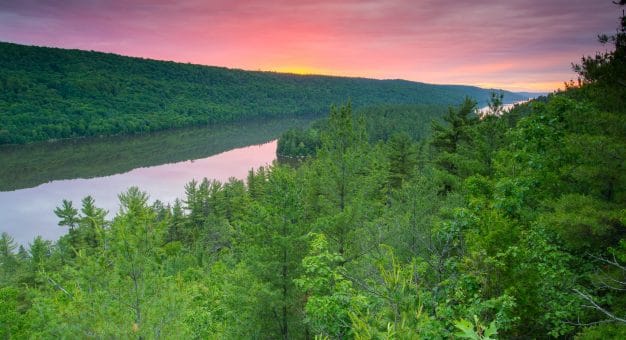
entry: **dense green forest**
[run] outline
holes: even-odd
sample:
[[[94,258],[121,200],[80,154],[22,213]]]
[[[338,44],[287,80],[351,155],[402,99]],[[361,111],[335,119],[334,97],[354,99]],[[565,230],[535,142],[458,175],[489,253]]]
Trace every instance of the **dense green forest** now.
[[[88,196],[79,204],[63,201],[55,211],[67,234],[54,243],[37,237],[27,248],[16,244],[8,234],[0,237],[0,338],[77,338],[360,339],[531,338],[626,339],[626,83],[626,17],[616,35],[603,40],[615,44],[612,51],[585,58],[574,68],[580,76],[579,84],[571,83],[566,90],[497,115],[477,116],[476,102],[468,98],[431,125],[428,136],[414,142],[410,130],[371,139],[365,118],[354,114],[350,104],[332,108],[326,123],[318,126],[319,148],[297,168],[278,164],[250,172],[247,180],[189,182],[184,200],[168,205],[150,199],[137,187],[120,194],[120,212],[110,217]],[[492,97],[492,111],[499,112],[497,97]]]
[[[427,139],[433,128],[437,129],[444,121],[446,114],[450,117],[456,108],[439,105],[429,105],[406,104],[402,105],[374,105],[359,109],[353,118],[353,124],[363,124],[369,143],[385,142],[392,138],[398,139],[407,137],[414,142],[420,142],[417,148],[423,148],[427,143]],[[312,123],[308,128],[298,127],[292,128],[282,133],[278,141],[277,151],[278,157],[300,159],[314,155],[321,145],[322,130],[328,129],[329,118],[321,118]],[[488,106],[491,114],[495,111],[498,115],[503,109],[504,93],[492,92]],[[516,119],[530,111],[528,105],[514,104],[514,111],[508,113],[507,120]],[[535,102],[545,102],[548,97],[540,96],[534,99]],[[473,102],[474,107],[477,102]]]
[[[386,141],[395,134],[405,134],[415,141],[423,140],[430,134],[431,120],[440,121],[449,108],[441,105],[375,105],[360,109],[355,115],[353,124],[359,124],[360,120],[364,125],[369,142]],[[313,155],[321,145],[321,131],[328,128],[329,121],[326,117],[314,122],[310,128],[297,127],[288,130],[283,133],[278,141],[277,154],[282,157],[293,158],[300,158]]]
[[[623,337],[626,331],[620,320],[626,310],[623,287],[626,244],[622,241],[626,219],[624,112],[607,111],[605,104],[588,98],[597,89],[594,84],[550,96],[546,103],[528,103],[525,116],[513,112],[478,120],[473,114],[474,103],[470,101],[450,112],[445,119],[455,124],[438,124],[428,142],[420,147],[405,134],[394,135],[386,142],[368,143],[364,124],[355,124],[349,105],[332,110],[317,154],[296,169],[279,165],[251,172],[246,181],[188,183],[185,199],[170,206],[153,202],[135,187],[120,195],[121,211],[111,219],[87,196],[79,206],[64,201],[56,211],[60,224],[69,233],[54,243],[37,238],[26,248],[16,245],[6,233],[0,240],[1,271],[0,322],[4,337],[91,337],[304,338],[318,335],[330,338],[447,338],[460,333],[496,337],[567,337],[577,334],[582,338]]]
[[[259,72],[150,60],[95,52],[26,46],[0,42],[0,144],[12,144],[74,137],[140,133],[187,126],[209,125],[240,120],[324,113],[331,104],[343,102],[349,97],[356,108],[377,104],[457,104],[467,95],[482,103],[488,100],[489,90],[468,86],[435,85],[399,80],[384,80]],[[512,102],[526,99],[533,94],[505,92],[505,100]]]

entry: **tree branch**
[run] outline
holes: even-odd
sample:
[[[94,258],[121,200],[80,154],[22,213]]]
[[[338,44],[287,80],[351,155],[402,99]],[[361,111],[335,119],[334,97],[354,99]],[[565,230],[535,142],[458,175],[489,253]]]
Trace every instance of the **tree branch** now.
[[[585,300],[591,304],[589,307],[597,310],[601,312],[607,316],[610,320],[619,322],[624,323],[626,323],[626,319],[621,318],[616,316],[602,307],[597,304],[593,299],[592,297],[587,294],[582,292],[577,289],[574,289],[575,292]]]

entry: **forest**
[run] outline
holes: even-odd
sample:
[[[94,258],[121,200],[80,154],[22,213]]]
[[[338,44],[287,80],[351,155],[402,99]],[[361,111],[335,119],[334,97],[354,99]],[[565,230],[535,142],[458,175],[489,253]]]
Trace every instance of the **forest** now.
[[[373,105],[358,110],[354,116],[354,124],[363,124],[369,142],[386,141],[395,134],[405,134],[415,142],[424,139],[429,135],[432,120],[440,121],[449,108],[443,105],[422,105],[416,104],[388,105]],[[283,133],[278,141],[277,150],[278,157],[297,159],[314,155],[316,151],[321,145],[321,131],[328,128],[329,121],[326,117],[314,121],[311,127],[304,129],[300,127],[290,129]],[[504,95],[493,92],[493,96]]]
[[[28,246],[18,245],[5,233],[0,238],[0,338],[71,338],[362,339],[464,339],[529,338],[626,339],[626,110],[626,18],[622,17],[617,34],[602,39],[612,50],[584,58],[573,67],[579,77],[577,82],[568,82],[566,89],[507,111],[501,110],[501,96],[491,95],[490,112],[478,115],[476,101],[467,98],[426,129],[414,126],[387,136],[368,124],[367,112],[355,114],[351,103],[331,107],[327,120],[308,129],[284,134],[283,138],[316,143],[314,152],[302,151],[307,157],[296,167],[278,164],[251,171],[245,181],[233,179],[225,183],[207,180],[187,183],[185,198],[170,205],[150,198],[136,186],[119,194],[120,212],[110,217],[89,195],[80,202],[62,201],[55,212],[67,234],[54,243],[36,237]],[[374,109],[395,112],[403,107],[391,106]],[[420,108],[406,114],[423,115]]]
[[[467,95],[483,103],[487,102],[490,90],[470,86],[448,85],[436,85],[398,80],[382,80],[251,71],[151,60],[96,52],[27,46],[0,42],[0,144],[21,144],[31,142],[91,136],[134,134],[191,126],[203,126],[236,121],[324,114],[332,103],[339,103],[350,99],[355,108],[379,104],[457,104]],[[506,102],[512,102],[528,99],[534,94],[504,92]]]

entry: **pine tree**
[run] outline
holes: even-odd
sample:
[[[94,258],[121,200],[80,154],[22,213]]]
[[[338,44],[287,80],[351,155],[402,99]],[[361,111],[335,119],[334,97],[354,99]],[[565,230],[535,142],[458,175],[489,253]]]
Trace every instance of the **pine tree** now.
[[[409,136],[405,133],[395,133],[390,139],[388,144],[389,146],[388,156],[390,169],[389,179],[392,187],[397,188],[401,187],[403,183],[411,178],[411,176],[416,169],[417,161],[415,148]]]

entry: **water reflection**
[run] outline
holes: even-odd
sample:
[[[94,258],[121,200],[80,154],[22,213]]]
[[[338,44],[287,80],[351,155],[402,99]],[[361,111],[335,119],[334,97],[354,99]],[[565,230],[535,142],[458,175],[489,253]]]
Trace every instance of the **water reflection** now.
[[[184,185],[193,179],[200,180],[205,177],[225,181],[232,177],[244,179],[250,169],[270,164],[275,160],[276,140],[267,143],[236,149],[205,158],[150,167],[138,168],[122,174],[88,179],[57,180],[32,188],[0,193],[0,231],[7,231],[18,243],[26,245],[37,235],[53,241],[66,232],[65,228],[57,226],[58,219],[52,211],[65,199],[74,201],[74,205],[80,206],[80,200],[87,195],[92,195],[96,201],[96,205],[109,211],[108,218],[112,218],[118,209],[117,195],[133,185],[149,193],[151,200],[158,199],[164,202],[172,202],[177,198],[184,198]]]
[[[284,131],[293,127],[305,127],[311,122],[310,118],[288,118],[257,121],[200,128],[183,129],[138,136],[121,136],[76,140],[53,143],[43,143],[21,146],[0,146],[0,191],[6,191],[32,187],[52,180],[101,177],[127,172],[136,168],[203,158],[236,148],[267,142],[276,138]]]

